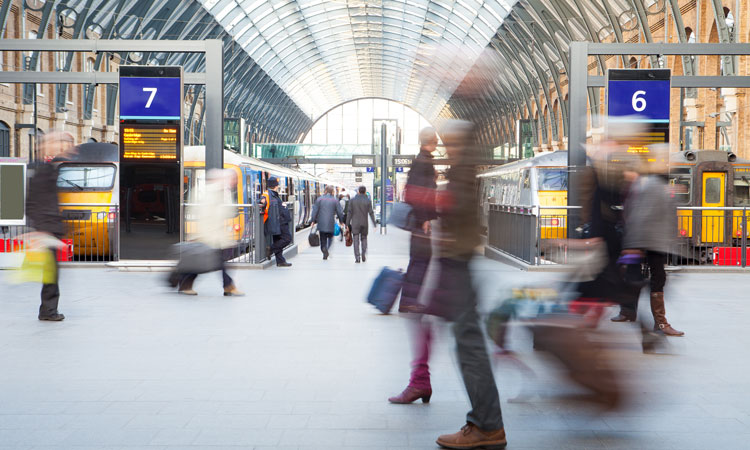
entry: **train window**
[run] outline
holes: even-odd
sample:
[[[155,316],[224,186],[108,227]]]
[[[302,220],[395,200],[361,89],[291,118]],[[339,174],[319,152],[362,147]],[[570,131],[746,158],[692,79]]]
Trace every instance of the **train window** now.
[[[530,187],[530,170],[527,169],[523,171],[523,189],[529,189]]]
[[[670,184],[673,188],[672,190],[676,203],[682,205],[690,203],[690,192],[691,180],[690,175],[671,175],[670,180]]]
[[[186,195],[187,203],[198,203],[202,200],[205,193],[205,169],[201,168],[197,169],[189,168],[185,170],[189,184],[186,188]],[[229,190],[225,190],[224,198],[225,204],[237,204],[238,197],[238,192],[237,183],[235,182],[233,187]],[[236,179],[236,174],[233,170],[230,175]]]
[[[91,165],[69,164],[62,164],[59,169],[59,173],[57,181],[57,186],[60,190],[71,191],[95,190],[104,191],[109,190],[113,187],[116,169],[114,165]]]
[[[538,169],[538,181],[537,183],[539,191],[556,191],[567,190],[568,186],[568,175],[566,169],[554,169],[546,168],[544,169]]]
[[[750,179],[744,175],[741,179],[735,179],[734,184],[734,206],[750,206]]]
[[[712,177],[710,178],[706,178],[705,183],[705,202],[709,204],[717,204],[721,202],[721,179],[716,177]]]

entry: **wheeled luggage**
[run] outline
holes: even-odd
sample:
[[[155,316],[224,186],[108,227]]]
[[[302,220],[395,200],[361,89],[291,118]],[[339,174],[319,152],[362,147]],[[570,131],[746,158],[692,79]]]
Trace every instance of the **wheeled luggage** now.
[[[176,272],[183,274],[200,274],[220,270],[222,267],[222,252],[207,245],[201,242],[191,241],[193,242],[181,242],[173,246],[173,252],[177,255],[178,261]]]
[[[380,273],[375,279],[367,297],[367,302],[373,305],[383,314],[388,314],[393,306],[401,290],[403,281],[403,272],[384,267]]]
[[[317,230],[317,225],[315,225],[311,227],[311,229],[308,238],[309,245],[312,247],[316,247],[320,246],[320,237]]]

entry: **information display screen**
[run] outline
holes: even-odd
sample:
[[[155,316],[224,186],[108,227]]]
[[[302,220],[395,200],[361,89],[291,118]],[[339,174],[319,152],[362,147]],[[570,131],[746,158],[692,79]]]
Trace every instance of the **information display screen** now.
[[[25,195],[26,191],[25,184],[26,179],[25,174],[26,165],[22,163],[5,163],[0,161],[0,226],[15,225],[25,225]]]
[[[134,125],[131,124],[121,127],[122,153],[122,159],[157,160],[177,160],[179,144],[178,139],[178,126],[166,125]]]
[[[671,71],[667,69],[609,69],[607,75],[607,113],[609,126],[614,126],[618,123],[631,122],[637,122],[645,124],[645,129],[639,136],[633,136],[633,142],[629,149],[629,153],[649,153],[648,146],[653,144],[669,142]]]

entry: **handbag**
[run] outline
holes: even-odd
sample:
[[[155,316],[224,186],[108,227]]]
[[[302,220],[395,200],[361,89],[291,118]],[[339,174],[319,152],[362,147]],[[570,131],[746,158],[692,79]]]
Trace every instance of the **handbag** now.
[[[353,239],[352,234],[348,228],[344,230],[345,244],[348,248],[349,247],[353,245]]]
[[[334,236],[339,236],[341,233],[341,228],[339,224],[337,223],[335,223],[334,226]]]
[[[221,251],[211,247],[202,242],[192,241],[178,243],[173,246],[173,251],[177,256],[178,262],[176,268],[176,272],[184,274],[201,274],[216,271],[221,269],[223,264]]]
[[[310,232],[308,236],[308,241],[310,246],[312,247],[316,247],[320,246],[320,239],[319,235],[317,231],[317,225],[313,225],[310,230]]]
[[[404,202],[394,202],[389,216],[387,222],[389,224],[405,230],[410,231],[416,228],[416,218],[414,214],[412,206]]]

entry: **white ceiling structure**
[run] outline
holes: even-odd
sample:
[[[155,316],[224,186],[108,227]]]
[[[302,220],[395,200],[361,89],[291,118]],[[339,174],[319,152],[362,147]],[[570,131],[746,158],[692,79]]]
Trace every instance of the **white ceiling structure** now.
[[[382,97],[404,103],[431,119],[436,118],[457,87],[482,53],[517,0],[274,0],[198,0],[249,55],[306,114],[315,119],[339,104],[362,97]]]

